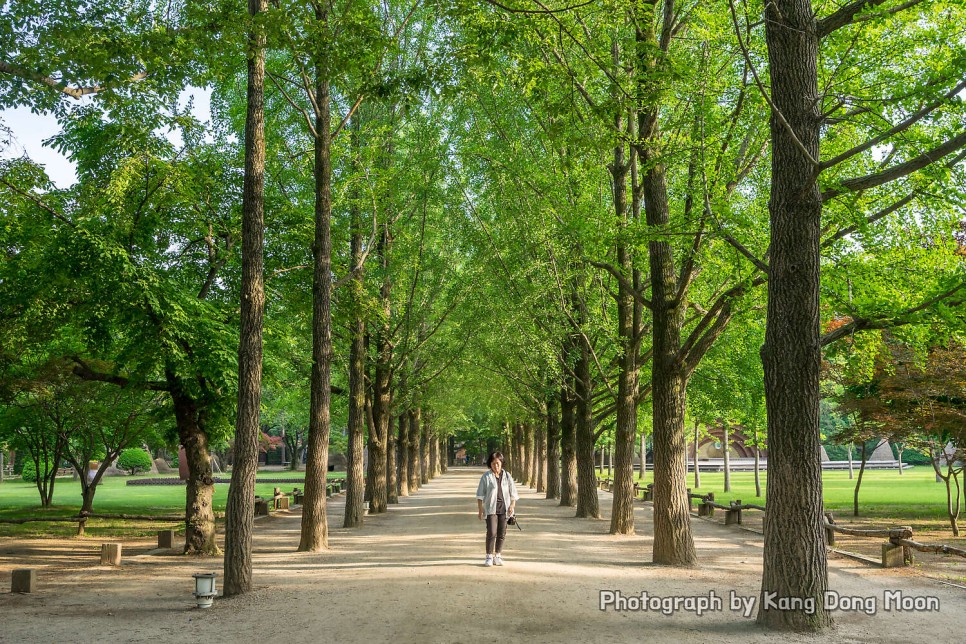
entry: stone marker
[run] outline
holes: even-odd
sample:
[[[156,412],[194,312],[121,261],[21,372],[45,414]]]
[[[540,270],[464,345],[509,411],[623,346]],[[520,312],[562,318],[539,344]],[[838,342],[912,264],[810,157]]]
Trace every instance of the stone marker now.
[[[158,532],[158,548],[170,549],[174,547],[174,542],[175,530],[162,530]]]
[[[119,566],[121,563],[121,554],[122,548],[120,543],[107,543],[101,545],[101,564],[106,565]]]
[[[14,569],[12,572],[11,593],[31,593],[35,591],[36,587],[36,571],[33,569]]]
[[[282,510],[288,510],[290,506],[290,501],[288,496],[280,496],[277,500],[277,509]]]
[[[903,548],[900,546],[894,545],[891,543],[884,543],[882,546],[882,567],[889,568],[901,567],[904,565]]]
[[[256,499],[254,508],[254,512],[255,516],[265,516],[269,515],[269,508],[268,501],[263,499]]]

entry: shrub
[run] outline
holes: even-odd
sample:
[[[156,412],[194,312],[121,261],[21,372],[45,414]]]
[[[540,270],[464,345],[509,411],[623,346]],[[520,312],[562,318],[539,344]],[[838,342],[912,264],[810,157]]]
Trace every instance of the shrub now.
[[[119,456],[117,462],[117,467],[128,472],[132,475],[141,472],[149,471],[153,465],[153,461],[150,455],[145,450],[137,448],[123,450]]]
[[[903,453],[903,463],[913,465],[917,465],[932,466],[932,461],[929,456],[916,450],[907,448]]]
[[[21,473],[22,480],[26,482],[36,482],[38,478],[35,464],[33,459],[25,459]],[[41,464],[42,468],[45,468],[45,473],[48,473],[54,469],[53,462],[46,462]]]

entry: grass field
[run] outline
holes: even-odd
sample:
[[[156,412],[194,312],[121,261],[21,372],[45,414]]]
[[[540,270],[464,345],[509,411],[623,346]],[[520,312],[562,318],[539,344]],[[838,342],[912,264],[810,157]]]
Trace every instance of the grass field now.
[[[946,518],[946,491],[943,482],[936,482],[933,468],[926,466],[908,468],[900,475],[898,470],[867,470],[864,474],[859,496],[860,512],[863,517],[941,519]],[[688,474],[688,485],[694,493],[704,494],[713,491],[718,502],[740,499],[747,503],[763,503],[767,485],[767,471],[761,471],[763,494],[761,499],[755,498],[754,472],[736,472],[731,475],[732,490],[729,494],[723,491],[724,474],[720,472],[701,472],[701,488],[694,488],[694,472]],[[823,475],[824,500],[826,509],[838,515],[846,513],[851,517],[855,480],[849,480],[847,471],[825,471]],[[653,472],[648,472],[643,484],[653,482]]]
[[[185,487],[181,485],[161,485],[127,486],[127,480],[142,478],[158,478],[154,476],[123,476],[105,477],[98,487],[94,500],[94,512],[105,514],[183,515],[185,510]],[[81,506],[80,483],[69,477],[60,477],[56,481],[52,507],[45,510],[40,507],[36,484],[8,478],[0,486],[0,518],[17,518],[42,516],[59,517],[76,516]],[[28,523],[22,525],[0,524],[0,536],[66,536],[76,533],[76,523]],[[161,524],[151,523],[142,525],[110,520],[90,520],[87,531],[92,534],[114,534],[121,533],[131,536],[150,533]],[[292,483],[257,483],[255,494],[268,497],[272,495],[274,486],[290,493],[293,487],[303,487],[304,472],[278,471],[259,472],[258,479],[291,479]],[[213,507],[216,512],[224,512],[229,485],[220,483],[215,485]],[[330,472],[329,478],[345,477],[345,472]],[[229,475],[215,475],[223,478]]]

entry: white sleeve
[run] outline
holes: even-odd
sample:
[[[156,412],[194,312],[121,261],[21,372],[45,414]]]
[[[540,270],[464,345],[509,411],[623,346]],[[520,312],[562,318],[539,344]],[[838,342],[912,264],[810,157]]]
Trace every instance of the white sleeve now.
[[[481,478],[477,488],[476,498],[479,500],[485,500],[485,487],[484,483],[486,475],[484,474]]]

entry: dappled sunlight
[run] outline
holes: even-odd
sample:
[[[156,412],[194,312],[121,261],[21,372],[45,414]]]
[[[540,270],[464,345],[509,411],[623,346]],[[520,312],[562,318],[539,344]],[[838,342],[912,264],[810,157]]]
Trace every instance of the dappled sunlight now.
[[[121,568],[99,566],[99,540],[37,540],[18,542],[0,538],[0,570],[29,566],[38,568],[41,591],[33,596],[0,595],[0,609],[31,620],[51,613],[103,627],[123,623],[155,628],[172,641],[182,636],[184,623],[219,642],[229,632],[236,639],[271,620],[273,632],[295,642],[319,633],[314,619],[322,619],[349,640],[357,624],[367,623],[399,641],[437,641],[433,633],[486,637],[487,627],[465,634],[467,620],[485,624],[494,606],[509,606],[503,629],[490,634],[504,639],[509,632],[553,639],[570,629],[593,623],[602,635],[621,624],[620,633],[695,641],[695,621],[646,613],[601,613],[596,606],[600,589],[617,589],[628,595],[693,596],[736,591],[745,596],[758,596],[762,563],[761,535],[745,530],[696,519],[691,522],[700,563],[696,569],[683,569],[651,564],[652,507],[639,502],[635,507],[635,535],[609,535],[610,493],[601,492],[601,520],[575,519],[573,508],[563,507],[523,486],[517,508],[523,532],[508,525],[503,567],[483,567],[484,525],[472,510],[478,473],[458,470],[438,478],[383,514],[365,517],[362,528],[342,528],[343,497],[328,502],[329,548],[319,552],[297,552],[301,528],[301,507],[255,522],[253,547],[254,593],[230,600],[219,599],[212,610],[201,612],[194,608],[192,573],[216,571],[221,586],[221,557],[193,558],[155,550],[153,540],[125,541]],[[870,577],[868,568],[846,561],[831,566],[832,586],[853,593],[867,590],[870,583],[896,585],[895,577]],[[700,627],[735,641],[757,633],[752,622],[727,610],[703,615]]]

